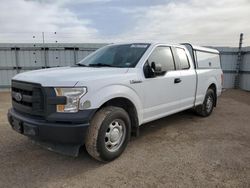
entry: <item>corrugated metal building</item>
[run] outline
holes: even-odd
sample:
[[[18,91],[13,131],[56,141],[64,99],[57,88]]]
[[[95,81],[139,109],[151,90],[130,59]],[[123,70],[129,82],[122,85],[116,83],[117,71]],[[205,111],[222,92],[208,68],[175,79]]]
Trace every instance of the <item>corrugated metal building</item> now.
[[[72,44],[47,44],[46,45],[40,44],[0,44],[0,88],[8,88],[10,85],[10,80],[15,74],[20,73],[26,71],[44,68],[56,67],[65,66],[69,66],[73,65],[97,49],[107,44],[90,44],[86,43],[82,44]]]
[[[238,54],[238,48],[222,47],[215,47],[216,49],[220,51],[221,57],[221,63],[222,69],[224,73],[224,83],[223,87],[226,88],[233,88],[234,86],[236,71],[237,60]],[[240,88],[244,90],[250,91],[250,47],[246,47],[242,48],[242,60],[240,64],[240,77],[239,88]]]
[[[53,67],[64,66],[68,66],[73,65],[97,49],[107,44],[84,43],[78,44],[65,43],[63,44],[56,43],[54,44],[0,44],[0,88],[9,88],[11,79],[15,74],[26,71],[30,70]],[[221,55],[221,63],[224,74],[224,88],[234,88],[234,83],[235,77],[238,52],[238,48],[220,47],[213,47],[220,51]],[[246,47],[242,49],[242,56],[243,56],[240,68],[240,88],[246,90],[250,91],[250,47]]]
[[[242,90],[246,90],[250,91],[250,47],[246,47],[245,49],[244,47],[244,54],[242,63],[240,67],[241,74],[240,81],[240,88],[244,89]]]

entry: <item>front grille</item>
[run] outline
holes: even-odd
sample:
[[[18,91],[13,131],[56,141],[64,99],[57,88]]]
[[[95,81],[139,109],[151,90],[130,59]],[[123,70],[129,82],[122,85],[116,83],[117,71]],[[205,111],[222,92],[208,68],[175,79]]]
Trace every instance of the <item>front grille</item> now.
[[[44,97],[41,86],[38,84],[22,82],[12,81],[12,100],[13,108],[18,111],[23,113],[27,113],[32,115],[36,115],[40,116],[44,115]]]

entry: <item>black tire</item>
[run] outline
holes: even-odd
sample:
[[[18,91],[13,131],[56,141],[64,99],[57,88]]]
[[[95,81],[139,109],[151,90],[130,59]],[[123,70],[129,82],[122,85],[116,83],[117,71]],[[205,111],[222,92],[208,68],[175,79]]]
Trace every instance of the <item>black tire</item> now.
[[[90,127],[89,127],[85,142],[86,149],[89,154],[94,158],[100,161],[106,162],[111,161],[120,156],[125,149],[130,139],[131,131],[131,124],[130,119],[128,113],[123,109],[118,107],[111,106],[105,107],[101,109],[97,112],[93,118],[90,123]],[[115,146],[112,145],[116,142],[112,142],[112,137],[113,139],[122,140]],[[112,143],[109,146],[108,143]],[[117,137],[118,134],[118,139]]]
[[[204,100],[203,104],[196,107],[195,108],[195,112],[199,115],[203,117],[205,117],[209,116],[212,112],[215,105],[215,95],[214,90],[210,89],[208,89]]]

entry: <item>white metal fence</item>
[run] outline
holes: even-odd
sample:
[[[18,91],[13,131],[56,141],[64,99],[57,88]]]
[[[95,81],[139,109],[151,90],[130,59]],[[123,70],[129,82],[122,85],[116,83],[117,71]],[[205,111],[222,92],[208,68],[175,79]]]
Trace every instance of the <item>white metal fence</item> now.
[[[220,47],[215,47],[220,51],[221,57],[221,63],[222,69],[224,73],[224,83],[223,87],[226,88],[233,88],[234,86],[235,77],[236,73],[236,68],[238,52],[238,48]],[[244,90],[250,91],[250,47],[246,47],[242,49],[242,61],[240,65],[240,73],[239,88],[243,89]]]
[[[105,45],[106,44],[89,44],[47,44],[46,45],[40,44],[0,44],[0,88],[9,88],[11,79],[15,74],[20,73],[26,71],[45,68],[65,66],[69,66],[73,65],[97,49]]]
[[[26,71],[31,70],[54,67],[65,66],[69,66],[73,65],[97,49],[107,44],[90,44],[85,43],[79,44],[67,44],[65,43],[63,44],[0,44],[0,88],[9,88],[11,79],[15,74]],[[224,88],[233,88],[236,71],[237,58],[238,54],[238,48],[218,47],[214,47],[219,50],[221,54],[221,63],[224,74]],[[243,48],[242,56],[243,56],[242,62],[240,68],[240,88],[246,90],[250,91],[250,47],[246,47],[248,48]]]

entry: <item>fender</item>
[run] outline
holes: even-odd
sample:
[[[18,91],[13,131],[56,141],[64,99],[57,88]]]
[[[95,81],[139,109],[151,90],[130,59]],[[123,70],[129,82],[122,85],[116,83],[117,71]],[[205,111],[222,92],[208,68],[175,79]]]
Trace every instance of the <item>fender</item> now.
[[[206,85],[204,86],[206,86],[203,91],[203,96],[202,101],[204,101],[207,90],[211,84],[215,84],[216,88],[216,91],[218,87],[218,83],[217,80],[215,76],[212,77],[208,77],[210,78],[208,79]]]
[[[112,99],[120,97],[125,98],[131,101],[134,105],[136,109],[138,115],[139,125],[141,124],[142,120],[142,112],[143,107],[141,101],[142,101],[137,93],[131,88],[125,85],[118,85],[114,84],[116,85],[111,85],[101,88],[93,93],[95,95],[88,96],[88,100],[92,101],[91,102],[91,108],[95,108],[97,109],[101,107],[104,103]],[[85,101],[87,99],[85,97],[84,99]]]
[[[197,93],[196,99],[195,106],[202,104],[204,100],[208,87],[212,84],[215,84],[217,91],[218,89],[218,87],[219,81],[213,73],[209,70],[205,70],[197,69],[198,78]]]

